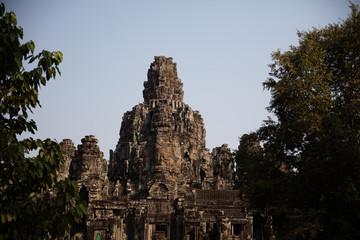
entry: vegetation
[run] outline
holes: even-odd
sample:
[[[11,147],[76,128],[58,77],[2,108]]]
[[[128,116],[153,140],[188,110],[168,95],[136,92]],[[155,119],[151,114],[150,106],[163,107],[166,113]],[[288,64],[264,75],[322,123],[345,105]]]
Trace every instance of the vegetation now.
[[[351,4],[351,13],[346,20],[322,28],[298,33],[300,46],[291,46],[289,51],[283,52],[277,51],[272,54],[273,60],[269,79],[263,83],[265,88],[270,90],[272,97],[268,110],[276,116],[276,120],[269,119],[257,132],[245,135],[241,139],[236,156],[240,182],[253,211],[259,213],[266,213],[272,216],[272,224],[277,239],[360,239],[360,103],[360,15],[358,6]]]
[[[0,239],[43,239],[47,237],[63,236],[75,222],[81,221],[86,209],[86,205],[75,203],[79,197],[77,182],[67,179],[59,182],[57,175],[64,152],[57,143],[48,139],[44,140],[29,138],[19,140],[21,134],[29,132],[34,134],[37,129],[35,122],[29,118],[29,114],[35,106],[40,106],[38,95],[39,88],[60,73],[58,66],[62,61],[62,53],[43,51],[34,56],[35,44],[31,41],[21,44],[23,33],[22,27],[18,27],[15,13],[11,12],[5,13],[5,6],[1,2],[0,10],[0,145]],[[28,153],[34,150],[39,150],[38,157],[29,157]],[[24,63],[35,65],[32,70],[26,71],[24,67]]]

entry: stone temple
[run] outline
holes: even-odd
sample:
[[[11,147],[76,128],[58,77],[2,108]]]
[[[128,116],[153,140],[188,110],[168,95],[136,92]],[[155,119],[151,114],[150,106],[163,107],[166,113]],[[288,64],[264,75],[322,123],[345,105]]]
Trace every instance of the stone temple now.
[[[161,56],[155,58],[148,71],[148,80],[144,82],[143,102],[124,114],[122,121],[119,140],[114,151],[110,151],[110,161],[106,161],[97,144],[97,139],[91,135],[82,139],[82,143],[76,148],[70,139],[62,140],[61,145],[66,151],[66,160],[60,168],[60,178],[70,177],[77,180],[80,188],[81,199],[88,201],[88,213],[84,224],[75,226],[70,238],[75,239],[113,239],[117,240],[128,239],[150,240],[155,239],[253,239],[253,217],[247,213],[246,208],[239,195],[240,191],[234,189],[234,169],[229,148],[225,144],[210,151],[206,147],[204,122],[199,112],[193,110],[183,102],[183,85],[177,74],[177,68],[172,59]]]

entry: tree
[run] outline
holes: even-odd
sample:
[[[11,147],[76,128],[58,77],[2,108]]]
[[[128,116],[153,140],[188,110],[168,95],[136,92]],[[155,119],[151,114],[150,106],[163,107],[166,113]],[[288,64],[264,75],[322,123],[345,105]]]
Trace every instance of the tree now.
[[[272,54],[273,61],[269,79],[263,83],[265,88],[270,90],[272,96],[268,110],[276,115],[277,121],[269,120],[254,134],[262,146],[262,151],[244,151],[246,144],[240,143],[236,159],[247,172],[243,182],[246,196],[254,211],[265,211],[271,215],[277,238],[282,239],[360,239],[360,118],[360,15],[358,6],[351,4],[351,13],[348,18],[336,24],[331,24],[321,29],[315,29],[305,32],[299,32],[299,46],[291,46],[289,51],[283,52],[277,51]]]
[[[20,40],[23,36],[22,28],[18,27],[15,13],[11,12],[5,13],[5,6],[1,2],[0,10],[0,134],[0,239],[43,239],[47,237],[56,237],[63,236],[73,223],[81,221],[83,215],[86,211],[86,206],[82,203],[76,203],[79,196],[77,182],[69,179],[58,181],[57,174],[64,152],[57,143],[48,139],[44,140],[29,138],[19,140],[21,134],[29,132],[34,134],[37,129],[35,122],[29,118],[29,114],[35,106],[40,106],[38,98],[38,91],[41,86],[45,86],[48,81],[60,73],[58,66],[62,61],[62,53],[43,51],[34,56],[35,44],[31,41],[21,44]],[[32,70],[26,71],[24,66],[25,62],[36,65]],[[39,150],[38,156],[29,158],[29,151]]]

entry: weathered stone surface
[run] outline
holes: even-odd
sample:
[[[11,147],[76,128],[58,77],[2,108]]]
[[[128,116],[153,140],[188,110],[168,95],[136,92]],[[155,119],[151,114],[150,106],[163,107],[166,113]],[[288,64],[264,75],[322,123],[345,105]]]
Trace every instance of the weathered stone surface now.
[[[84,236],[88,239],[147,239],[252,239],[252,217],[247,214],[245,206],[239,197],[240,192],[234,189],[233,164],[230,150],[226,145],[213,149],[211,155],[206,146],[205,137],[206,133],[202,118],[198,111],[194,111],[183,102],[182,82],[177,75],[176,64],[169,58],[160,56],[155,58],[148,72],[148,80],[144,83],[143,102],[124,114],[120,132],[120,137],[115,150],[110,152],[109,168],[97,144],[97,139],[93,136],[86,136],[75,152],[72,141],[64,140],[63,145],[68,155],[68,159],[72,159],[69,176],[78,180],[81,191],[82,198],[88,201],[89,212],[84,226],[78,226],[72,238]],[[64,166],[60,173],[66,176],[68,167]]]
[[[148,74],[148,80],[144,84],[145,88],[143,92],[144,103],[138,105],[124,115],[120,133],[120,139],[115,151],[114,161],[110,162],[110,180],[121,180],[128,194],[135,195],[142,193],[145,198],[153,185],[159,182],[165,183],[172,196],[183,195],[192,188],[210,187],[212,178],[212,164],[209,152],[205,147],[205,130],[202,118],[198,111],[194,111],[187,105],[183,103],[183,95],[182,84],[177,75],[176,65],[171,58],[155,57],[155,62],[151,64]]]
[[[172,58],[168,58],[161,56],[155,57],[155,61],[151,65],[148,71],[148,81],[144,82],[145,89],[143,90],[144,102],[148,104],[157,104],[153,102],[163,101],[167,100],[170,103],[183,102],[183,97],[184,93],[182,89],[182,84],[180,79],[178,78],[177,73],[176,63],[172,63]]]
[[[80,188],[85,188],[89,192],[89,196],[88,196],[90,200],[96,199],[98,200],[108,195],[109,182],[107,177],[108,167],[106,161],[103,157],[103,154],[100,150],[97,144],[98,140],[92,135],[87,136],[81,140],[82,144],[78,145],[78,148],[75,153],[72,163],[70,167],[70,177],[77,180]]]
[[[227,144],[223,144],[221,147],[217,147],[213,149],[212,153],[213,161],[214,185],[215,189],[232,189],[234,186],[234,172],[233,174],[234,165],[232,159],[231,150],[229,149]]]
[[[74,143],[69,139],[64,139],[61,143],[60,141],[60,146],[64,149],[66,154],[64,158],[64,163],[63,161],[60,165],[59,175],[59,179],[62,180],[69,177],[69,171],[72,160],[74,158],[76,149]]]

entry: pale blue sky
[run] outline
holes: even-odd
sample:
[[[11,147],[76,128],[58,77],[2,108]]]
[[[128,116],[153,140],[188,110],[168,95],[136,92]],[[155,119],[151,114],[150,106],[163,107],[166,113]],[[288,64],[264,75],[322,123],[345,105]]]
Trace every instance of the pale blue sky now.
[[[36,137],[43,138],[49,137],[60,141],[65,138],[71,138],[77,146],[85,135],[94,134],[99,140],[99,145],[108,160],[109,149],[114,149],[119,138],[119,132],[123,113],[142,101],[143,82],[147,79],[147,71],[154,56],[162,55],[173,58],[178,67],[178,74],[184,85],[184,102],[191,106],[193,110],[199,110],[203,118],[207,132],[207,147],[211,149],[224,143],[228,143],[230,148],[236,149],[240,135],[258,129],[269,114],[265,109],[271,97],[267,91],[263,91],[262,82],[267,80],[272,52],[278,49],[285,50],[292,44],[297,45],[297,30],[308,30],[314,27],[322,27],[346,18],[349,11],[347,0],[313,0],[213,1],[209,0],[175,1],[166,0],[128,1],[93,1],[5,0],[6,9],[15,11],[18,19],[18,24],[24,28],[24,41],[34,40],[37,52],[43,49],[63,52],[64,60],[60,67],[62,75],[47,85],[40,93],[41,108],[35,109],[33,117],[39,127]],[[352,1],[358,4],[359,0]]]

